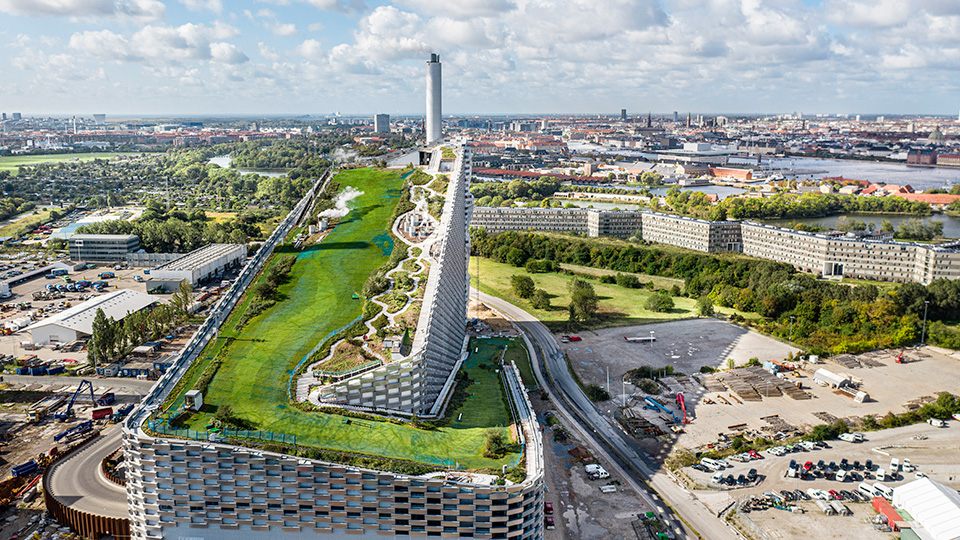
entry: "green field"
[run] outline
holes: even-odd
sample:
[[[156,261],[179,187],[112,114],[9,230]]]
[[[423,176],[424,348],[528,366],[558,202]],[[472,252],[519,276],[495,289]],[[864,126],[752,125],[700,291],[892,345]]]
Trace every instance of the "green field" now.
[[[6,170],[15,175],[17,173],[20,166],[36,165],[42,163],[58,163],[76,161],[90,161],[96,159],[112,159],[118,156],[127,155],[140,155],[140,153],[134,152],[99,152],[97,153],[80,153],[58,154],[35,155],[5,156],[0,157],[0,171]]]
[[[51,210],[47,209],[35,209],[19,220],[0,226],[0,236],[14,236],[26,227],[34,227],[38,226],[47,220],[51,214]]]
[[[280,299],[276,305],[250,320],[239,334],[234,325],[251,299],[246,295],[223,326],[218,340],[206,349],[185,377],[184,391],[191,388],[212,356],[225,347],[223,363],[204,395],[204,412],[191,416],[185,426],[201,431],[212,419],[217,407],[229,404],[234,416],[251,424],[257,429],[296,436],[300,445],[436,464],[458,464],[468,468],[494,468],[517,461],[517,453],[495,461],[481,457],[484,432],[488,419],[464,415],[464,422],[446,428],[426,430],[384,422],[352,421],[346,425],[343,416],[316,412],[303,412],[289,403],[287,396],[289,377],[296,365],[328,334],[351,322],[361,314],[362,302],[351,298],[354,291],[360,291],[369,274],[386,262],[392,249],[392,241],[388,235],[391,218],[399,199],[402,182],[397,174],[364,169],[340,172],[336,178],[342,189],[352,186],[364,193],[351,203],[352,210],[324,241],[299,253],[288,281],[279,287]],[[293,253],[290,247],[283,247],[278,254]]]
[[[506,300],[522,308],[555,330],[560,330],[569,318],[567,308],[569,301],[568,284],[573,277],[555,273],[529,274],[523,269],[479,257],[481,283],[480,290]],[[646,310],[644,306],[648,298],[656,292],[648,289],[631,289],[590,280],[599,298],[598,321],[593,326],[605,327],[644,324],[685,318],[696,317],[696,300],[679,296],[674,298],[675,308],[669,313],[660,313]],[[520,299],[513,294],[510,279],[513,274],[527,275],[532,278],[538,288],[544,289],[551,296],[551,306],[549,310],[535,309],[529,300]],[[471,284],[476,287],[477,257],[470,257]],[[725,314],[737,313],[749,317],[756,317],[756,314],[740,312],[728,308],[716,307],[717,312]]]

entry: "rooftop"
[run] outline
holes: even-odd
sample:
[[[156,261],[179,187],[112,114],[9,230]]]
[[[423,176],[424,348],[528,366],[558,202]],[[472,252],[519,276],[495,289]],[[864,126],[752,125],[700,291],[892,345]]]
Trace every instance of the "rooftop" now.
[[[78,240],[89,241],[127,241],[131,239],[140,240],[136,235],[108,234],[74,234],[70,239],[71,243]]]
[[[177,271],[187,271],[196,269],[220,257],[227,255],[236,249],[246,247],[241,244],[210,244],[187,253],[183,256],[161,265],[155,268],[156,270]]]
[[[56,325],[71,329],[84,334],[92,334],[92,326],[94,318],[98,309],[102,309],[107,317],[111,317],[116,320],[122,319],[129,313],[139,311],[159,301],[157,297],[127,289],[121,289],[89,300],[38,322],[28,327],[27,331],[50,325]]]

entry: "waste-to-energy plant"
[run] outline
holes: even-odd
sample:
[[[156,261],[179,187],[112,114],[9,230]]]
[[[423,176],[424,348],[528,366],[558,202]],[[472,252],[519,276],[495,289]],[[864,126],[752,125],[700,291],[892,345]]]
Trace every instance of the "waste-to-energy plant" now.
[[[357,537],[531,539],[543,538],[543,465],[540,433],[517,369],[511,363],[501,370],[503,388],[511,404],[522,455],[518,464],[523,481],[500,483],[495,475],[466,472],[455,466],[438,466],[426,474],[404,474],[297,456],[240,440],[174,438],[151,431],[148,421],[186,371],[187,364],[196,356],[189,343],[179,359],[123,424],[131,537],[140,540],[199,538],[210,540],[311,539],[344,539]],[[469,224],[473,201],[467,190],[471,174],[470,157],[465,143],[459,144],[438,229],[425,246],[432,260],[411,355],[330,386],[328,398],[333,405],[386,413],[440,416],[455,383],[455,375],[466,355],[466,306],[468,291]],[[319,183],[260,249],[270,251],[302,217]],[[226,315],[213,314],[194,338],[200,350]],[[258,260],[252,260],[237,281],[245,288]],[[237,299],[230,297],[221,302],[229,307]]]

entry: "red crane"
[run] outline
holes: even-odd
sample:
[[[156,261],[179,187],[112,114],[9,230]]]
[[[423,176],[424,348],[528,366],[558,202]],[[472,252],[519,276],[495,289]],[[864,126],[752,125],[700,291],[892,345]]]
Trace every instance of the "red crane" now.
[[[683,413],[683,423],[685,424],[689,423],[685,407],[685,400],[682,392],[679,392],[676,397],[676,402],[680,407]]]

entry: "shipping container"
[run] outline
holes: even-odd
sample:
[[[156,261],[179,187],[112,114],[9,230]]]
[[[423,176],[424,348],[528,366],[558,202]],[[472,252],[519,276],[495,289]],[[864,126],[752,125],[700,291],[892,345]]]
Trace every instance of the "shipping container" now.
[[[113,409],[110,407],[104,407],[106,408],[96,409],[92,411],[92,419],[96,420],[108,417],[113,414]]]
[[[109,392],[100,397],[97,401],[98,406],[105,406],[110,405],[114,402],[115,398],[115,394],[113,392]]]
[[[33,460],[29,461],[13,468],[11,474],[15,477],[23,477],[28,476],[33,474],[39,470],[39,465]]]

